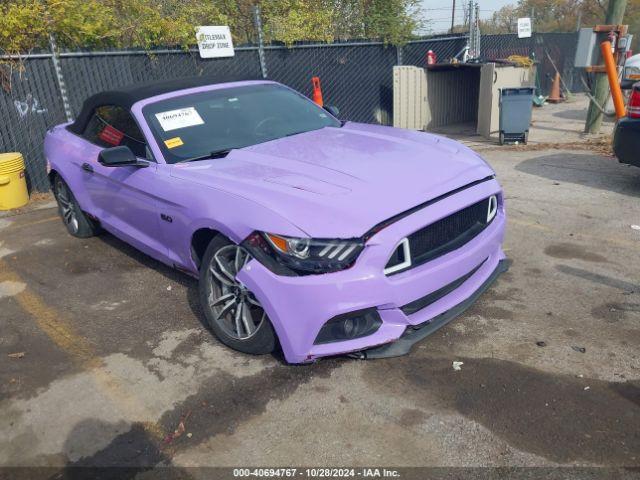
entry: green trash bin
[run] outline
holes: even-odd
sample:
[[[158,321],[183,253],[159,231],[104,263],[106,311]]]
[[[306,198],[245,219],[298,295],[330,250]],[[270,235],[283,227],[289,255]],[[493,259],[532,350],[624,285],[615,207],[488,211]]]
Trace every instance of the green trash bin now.
[[[533,99],[535,89],[526,87],[524,88],[508,88],[500,89],[500,97],[499,106],[500,110],[499,119],[499,141],[500,145],[507,143],[527,143],[530,124],[531,122]]]

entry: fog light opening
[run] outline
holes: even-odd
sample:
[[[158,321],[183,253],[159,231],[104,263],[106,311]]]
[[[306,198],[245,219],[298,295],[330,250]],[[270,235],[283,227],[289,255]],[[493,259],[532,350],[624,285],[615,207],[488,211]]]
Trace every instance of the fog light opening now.
[[[350,340],[370,335],[376,332],[382,323],[380,316],[375,308],[367,309],[340,315],[330,320],[322,327],[313,344],[320,344]]]
[[[344,320],[342,325],[345,338],[351,338],[355,329],[354,319],[348,318]]]

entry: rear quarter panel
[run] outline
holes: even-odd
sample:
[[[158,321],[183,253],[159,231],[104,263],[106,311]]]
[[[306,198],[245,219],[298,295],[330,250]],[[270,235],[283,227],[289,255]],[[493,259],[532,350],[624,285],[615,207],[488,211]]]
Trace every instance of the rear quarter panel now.
[[[44,141],[44,151],[47,162],[48,168],[59,174],[70,187],[83,211],[93,214],[94,209],[83,183],[83,179],[81,165],[83,158],[95,157],[97,153],[97,147],[87,142],[80,137],[70,132],[66,129],[67,124],[61,124],[48,131]]]

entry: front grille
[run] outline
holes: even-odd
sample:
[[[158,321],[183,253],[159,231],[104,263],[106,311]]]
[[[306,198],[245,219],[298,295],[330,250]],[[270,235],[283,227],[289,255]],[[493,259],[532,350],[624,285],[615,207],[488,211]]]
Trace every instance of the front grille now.
[[[497,208],[497,197],[492,196],[469,206],[453,214],[439,220],[419,230],[408,236],[409,250],[411,263],[401,270],[391,271],[396,273],[425,263],[459,248],[477,236],[495,217],[488,217],[490,202],[493,202],[492,208]],[[394,254],[384,270],[393,269],[397,256]]]

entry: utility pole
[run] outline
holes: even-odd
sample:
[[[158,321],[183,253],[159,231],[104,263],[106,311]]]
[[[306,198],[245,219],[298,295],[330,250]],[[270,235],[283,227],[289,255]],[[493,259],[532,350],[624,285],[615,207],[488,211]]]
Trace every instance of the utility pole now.
[[[476,48],[476,58],[481,58],[481,49],[480,26],[480,15],[479,4],[476,0],[475,7],[475,30],[476,42],[475,40]]]
[[[52,54],[52,60],[61,98],[66,119],[69,122],[73,121],[73,113],[72,113],[66,86],[60,63],[59,52],[54,35],[50,33],[49,36],[50,47]]]
[[[579,31],[581,27],[582,19],[582,11],[581,8],[578,12],[578,14],[576,24],[576,31]]]
[[[263,36],[261,18],[261,13],[260,6],[256,4],[254,7],[254,21],[255,27],[257,31],[258,41],[258,53],[261,70],[263,78],[268,79],[266,62],[265,58]]]
[[[585,133],[599,133],[603,118],[603,114],[599,107],[604,108],[609,89],[607,74],[601,73],[595,73],[596,78],[591,93],[593,98],[590,103],[585,126]],[[610,25],[617,25],[622,24],[627,3],[627,0],[610,0],[607,11],[605,24]],[[595,101],[599,105],[594,105]]]
[[[455,19],[456,0],[452,0],[452,5],[451,24],[451,28],[450,33],[454,33]]]
[[[531,29],[532,34],[534,33],[535,23],[534,16],[535,18],[535,7],[531,7],[530,17]],[[532,36],[532,41],[533,39],[533,34]]]
[[[450,33],[454,33],[455,12],[456,4],[456,0],[452,0],[452,7],[451,24],[451,28]]]

